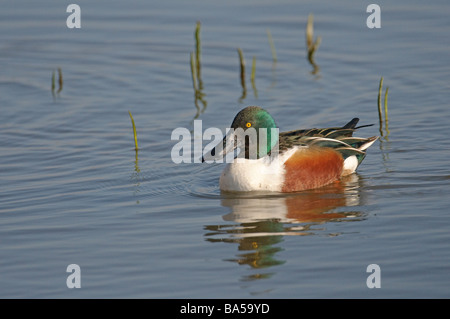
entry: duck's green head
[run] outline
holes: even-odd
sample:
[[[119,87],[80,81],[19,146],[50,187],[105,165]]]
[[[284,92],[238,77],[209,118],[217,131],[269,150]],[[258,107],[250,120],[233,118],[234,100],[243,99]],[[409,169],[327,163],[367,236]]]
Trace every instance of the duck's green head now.
[[[240,111],[235,117],[231,125],[231,128],[235,134],[234,137],[234,143],[230,141],[230,135],[225,136],[222,143],[214,148],[210,153],[214,156],[222,156],[229,152],[233,151],[237,148],[241,148],[241,153],[238,157],[244,157],[248,159],[256,159],[261,158],[269,154],[273,148],[278,142],[278,132],[276,124],[273,118],[267,111],[260,107],[256,106],[248,106]],[[218,152],[216,151],[219,145],[222,150]]]

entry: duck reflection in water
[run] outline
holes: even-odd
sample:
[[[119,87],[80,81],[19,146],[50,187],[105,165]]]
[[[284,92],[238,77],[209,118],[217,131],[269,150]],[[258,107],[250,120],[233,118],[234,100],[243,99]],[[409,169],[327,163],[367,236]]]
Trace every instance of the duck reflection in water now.
[[[321,188],[294,194],[253,193],[249,194],[222,193],[222,205],[231,208],[231,212],[223,216],[223,220],[231,223],[216,225],[205,225],[205,239],[213,243],[222,242],[238,244],[238,254],[233,258],[227,258],[223,260],[235,262],[241,265],[248,265],[255,269],[260,269],[280,265],[287,261],[276,259],[276,254],[285,249],[276,245],[283,241],[284,236],[294,236],[319,235],[336,236],[340,233],[326,233],[326,228],[322,225],[333,222],[359,221],[364,219],[364,213],[350,210],[338,211],[343,207],[349,208],[353,206],[361,205],[362,197],[360,190],[361,182],[357,174],[353,174],[332,184]],[[274,273],[256,273],[243,279],[250,280],[270,277]]]

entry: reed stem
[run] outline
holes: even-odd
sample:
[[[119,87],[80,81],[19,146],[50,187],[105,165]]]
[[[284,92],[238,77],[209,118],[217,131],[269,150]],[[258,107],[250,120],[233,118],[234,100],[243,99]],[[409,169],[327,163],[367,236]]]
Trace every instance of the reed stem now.
[[[62,91],[63,87],[63,81],[62,70],[59,66],[58,68],[58,81],[59,87],[57,93],[60,93]]]
[[[190,57],[191,75],[192,75],[193,87],[195,91],[195,94],[198,90],[197,81],[197,69],[195,65],[194,55],[195,54],[191,52]]]
[[[277,61],[277,57],[275,47],[270,30],[268,28],[267,30],[267,34],[269,42],[269,43],[271,50],[273,61],[275,64]]]
[[[252,89],[253,87],[255,97],[257,98],[257,96],[258,96],[255,82],[256,64],[256,58],[254,55],[252,61],[251,79]]]
[[[201,24],[200,21],[197,21],[195,31],[196,53],[195,51],[196,58],[196,62],[197,76],[200,82],[201,66],[200,58],[201,56],[201,49],[200,32],[200,28]],[[200,84],[200,88],[201,90],[201,86]]]
[[[386,87],[385,95],[384,100],[384,104],[385,120],[387,126],[388,118],[388,102],[387,104],[388,97],[388,93],[389,87]]]
[[[383,77],[381,77],[379,85],[378,98],[378,108],[379,122],[379,126],[380,134],[383,135],[382,126],[382,114],[381,99],[382,91],[383,81]]]
[[[240,72],[241,84],[244,89],[245,89],[245,62],[242,50],[239,47],[237,50],[239,55],[240,65]]]
[[[255,80],[256,61],[256,57],[254,56],[253,56],[252,63],[251,76],[251,80],[253,84]]]
[[[133,130],[134,135],[135,149],[137,152],[138,148],[137,136],[135,123],[132,115],[130,111],[128,111],[129,113],[129,115],[131,119]]]
[[[51,85],[51,90],[53,94],[55,90],[55,80],[56,82],[55,76],[56,78],[55,73],[55,71],[52,72]]]

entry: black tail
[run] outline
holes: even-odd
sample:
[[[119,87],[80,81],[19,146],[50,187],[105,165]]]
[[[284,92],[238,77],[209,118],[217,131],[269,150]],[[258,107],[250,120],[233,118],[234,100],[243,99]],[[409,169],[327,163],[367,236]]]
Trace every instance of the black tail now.
[[[354,130],[361,128],[373,126],[374,124],[363,125],[361,126],[356,127],[356,125],[359,121],[359,118],[354,118],[344,126],[342,127],[345,129],[356,129]]]
[[[356,125],[359,121],[359,118],[354,118],[344,126],[342,127],[345,129],[355,129]]]

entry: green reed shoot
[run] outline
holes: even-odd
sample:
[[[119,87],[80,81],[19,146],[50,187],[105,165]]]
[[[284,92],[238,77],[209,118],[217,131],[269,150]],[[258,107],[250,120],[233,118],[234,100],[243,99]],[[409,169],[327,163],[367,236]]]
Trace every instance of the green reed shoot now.
[[[256,58],[254,55],[252,61],[251,77],[251,81],[252,87],[254,91],[255,97],[257,97],[257,92],[255,82],[256,64]]]
[[[245,61],[242,50],[239,47],[237,50],[239,55],[240,67],[240,74],[241,84],[244,89],[245,87]]]
[[[59,66],[57,69],[58,73],[58,83],[59,87],[56,93],[60,93],[62,91],[63,85],[63,81],[62,70]],[[51,85],[51,89],[53,96],[55,96],[56,82],[56,75],[55,71],[52,72]]]
[[[273,59],[273,62],[276,63],[277,61],[277,57],[275,47],[270,30],[268,29],[267,28],[267,33],[269,44],[270,46]]]
[[[389,133],[388,122],[388,110],[387,103],[388,93],[389,87],[386,87],[385,95],[384,100],[385,119],[385,129],[388,137]]]
[[[137,139],[136,128],[134,120],[132,115],[130,111],[128,111],[129,113],[129,115],[131,119],[133,129],[134,137],[135,146],[135,150],[138,151],[138,144]]]
[[[237,50],[238,52],[240,64],[240,74],[241,84],[243,91],[242,95],[240,99],[241,100],[242,100],[246,97],[246,93],[245,74],[245,61],[243,53],[241,49],[239,47]]]
[[[377,102],[378,108],[379,122],[379,126],[380,134],[383,135],[383,131],[382,129],[383,125],[382,110],[382,97],[383,77],[381,77],[379,85],[378,96]],[[385,136],[389,135],[388,122],[388,108],[387,103],[388,93],[389,87],[386,87],[386,89],[384,97],[384,107],[385,119],[384,117],[385,124],[385,128],[387,135]]]
[[[251,78],[251,82],[254,83],[255,81],[256,65],[256,58],[257,57],[253,56],[252,61]]]
[[[380,133],[382,136],[382,116],[381,99],[382,91],[383,81],[383,77],[381,77],[379,84],[378,96],[377,103],[378,107],[379,123]]]
[[[195,61],[194,57],[194,53],[191,52],[190,57],[191,75],[192,75],[193,87],[196,93],[198,91],[197,78],[197,70]]]
[[[310,63],[314,66],[315,72],[317,71],[317,66],[314,60],[314,54],[317,50],[321,42],[321,37],[317,37],[315,41],[314,40],[314,35],[313,18],[313,14],[309,14],[307,22],[306,31],[306,42],[308,59]]]
[[[195,44],[195,53],[191,51],[190,58],[191,73],[194,91],[194,95],[195,101],[194,101],[197,112],[194,119],[198,117],[207,107],[207,103],[204,98],[205,94],[202,91],[203,87],[203,83],[201,77],[201,49],[200,30],[201,22],[197,21],[195,30],[194,34]],[[199,104],[199,100],[203,105],[203,107],[201,111]]]
[[[62,70],[59,66],[58,68],[58,81],[59,87],[57,93],[59,93],[62,91],[63,85],[63,81]]]
[[[200,63],[201,49],[200,32],[200,28],[201,24],[200,21],[197,21],[194,36],[195,36],[196,48],[196,62],[197,74],[199,77],[200,80],[200,70],[201,68]]]
[[[194,119],[198,118],[200,114],[200,109],[199,105],[198,100],[201,99],[201,92],[198,87],[197,70],[194,55],[193,51],[192,53],[191,51],[190,58],[191,72],[193,85],[194,93],[194,103],[197,111],[195,116]]]
[[[256,62],[256,58],[254,55],[252,61],[251,77],[251,82],[254,82],[255,80],[255,76]]]
[[[387,127],[388,117],[388,110],[387,103],[388,93],[389,87],[386,87],[384,101],[384,105],[385,117],[386,125]]]
[[[56,81],[55,76],[55,71],[52,72],[51,85],[51,90],[53,94],[55,90],[55,79]]]

